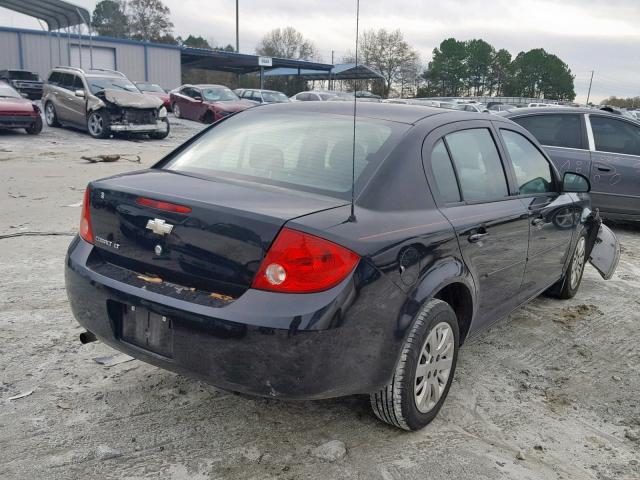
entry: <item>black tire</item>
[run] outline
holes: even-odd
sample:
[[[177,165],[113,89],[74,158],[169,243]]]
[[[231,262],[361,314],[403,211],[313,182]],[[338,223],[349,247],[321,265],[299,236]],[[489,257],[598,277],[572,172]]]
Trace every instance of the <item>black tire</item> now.
[[[584,271],[584,267],[586,262],[586,250],[587,232],[583,229],[580,233],[577,241],[571,256],[571,261],[568,263],[567,268],[561,280],[551,287],[550,292],[553,295],[561,299],[569,299],[574,297],[578,291],[580,286]],[[580,262],[580,265],[575,265],[575,262]],[[580,255],[583,258],[580,260]]]
[[[214,122],[214,117],[215,119],[213,112],[209,111],[207,111],[203,117],[202,120],[202,122],[206,124],[210,124]]]
[[[379,391],[370,395],[371,406],[375,415],[382,421],[401,429],[412,431],[419,430],[431,422],[437,415],[448,394],[454,376],[459,346],[459,329],[456,315],[450,305],[443,301],[435,299],[427,302],[416,318],[404,343],[398,364],[391,382]],[[418,384],[431,392],[431,384],[427,383],[427,376],[417,377],[416,372],[419,364],[426,368],[433,364],[435,369],[440,360],[451,361],[445,383],[440,383],[440,374],[434,376],[439,385],[444,385],[435,404],[426,411],[421,411],[416,403]],[[453,352],[446,351],[446,355],[429,360],[422,363],[423,348],[427,348],[426,342],[430,337],[435,327],[446,330],[448,335],[453,335]],[[450,328],[448,331],[443,324],[447,324]],[[422,383],[417,380],[422,379]]]
[[[30,127],[25,128],[26,132],[31,135],[35,135],[39,134],[42,130],[43,126],[42,117],[38,116]]]
[[[178,105],[175,103],[173,103],[171,109],[173,113],[176,118],[181,118],[181,111],[179,105]]]
[[[93,138],[102,139],[106,138],[110,136],[110,132],[108,115],[102,110],[98,110],[89,113],[87,117],[87,131]]]
[[[47,102],[44,107],[45,111],[45,119],[48,126],[53,127],[59,127],[60,124],[57,118],[57,114],[55,110],[55,106],[51,102]]]
[[[166,130],[161,132],[153,132],[149,134],[149,138],[156,140],[161,140],[165,138],[169,135],[170,131],[170,124],[167,117],[162,120],[165,122],[166,126]]]

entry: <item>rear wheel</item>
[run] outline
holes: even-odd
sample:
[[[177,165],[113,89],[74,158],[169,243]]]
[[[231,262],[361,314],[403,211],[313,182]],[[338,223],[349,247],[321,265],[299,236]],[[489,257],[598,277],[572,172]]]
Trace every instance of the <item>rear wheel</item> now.
[[[95,111],[90,113],[87,119],[87,129],[90,135],[94,138],[102,139],[107,137],[110,132],[107,118],[104,112],[100,111]]]
[[[371,394],[370,398],[373,411],[380,420],[405,430],[418,430],[430,423],[437,415],[448,394],[456,366],[459,342],[459,329],[455,312],[446,302],[434,299],[428,302],[418,315],[404,344],[400,359],[391,382],[378,392]]]
[[[57,116],[54,105],[50,102],[47,102],[45,106],[45,119],[48,126],[52,127],[56,127],[60,126],[58,121]]]
[[[40,116],[36,117],[33,124],[29,127],[25,128],[25,129],[28,134],[35,135],[40,133],[42,129],[43,125],[42,119]]]
[[[172,109],[173,113],[176,118],[181,118],[181,112],[179,104],[175,103],[174,103],[172,107]]]

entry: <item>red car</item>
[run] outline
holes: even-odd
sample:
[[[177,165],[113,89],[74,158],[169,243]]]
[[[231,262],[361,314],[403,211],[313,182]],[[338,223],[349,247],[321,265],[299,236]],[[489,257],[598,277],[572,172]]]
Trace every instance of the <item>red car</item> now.
[[[142,93],[149,95],[154,96],[162,100],[164,106],[169,112],[171,109],[171,105],[170,96],[162,87],[157,84],[145,82],[135,82],[135,84]]]
[[[0,82],[0,129],[11,129],[24,128],[28,134],[37,134],[41,132],[43,123],[39,107],[29,100],[24,98],[13,88],[8,84]]]
[[[174,115],[178,118],[183,118],[197,121],[205,123],[211,123],[231,114],[252,107],[258,103],[247,100],[242,100],[231,90],[225,86],[217,85],[204,85],[184,85],[170,94],[172,107]]]

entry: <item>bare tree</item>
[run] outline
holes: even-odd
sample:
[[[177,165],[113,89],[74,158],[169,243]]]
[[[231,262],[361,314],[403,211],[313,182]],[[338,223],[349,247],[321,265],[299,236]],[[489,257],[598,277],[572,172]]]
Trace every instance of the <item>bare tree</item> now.
[[[260,42],[256,48],[256,54],[265,56],[305,60],[319,60],[320,57],[314,44],[310,41],[304,38],[303,35],[292,27],[288,27],[275,29],[267,33]]]
[[[161,0],[132,0],[128,5],[127,11],[129,18],[132,36],[135,38],[147,41],[156,41],[166,43],[174,43],[177,41],[172,36],[173,24],[170,19],[170,11],[168,7],[163,4]]]
[[[378,30],[368,30],[361,35],[358,62],[376,70],[382,75],[384,80],[381,94],[387,98],[394,88],[399,87],[402,91],[408,85],[416,84],[416,78],[409,78],[414,73],[418,78],[418,70],[416,66],[420,64],[420,54],[406,42],[401,30],[389,31],[383,28]],[[351,53],[345,57],[344,62],[351,62],[355,61],[355,56]]]

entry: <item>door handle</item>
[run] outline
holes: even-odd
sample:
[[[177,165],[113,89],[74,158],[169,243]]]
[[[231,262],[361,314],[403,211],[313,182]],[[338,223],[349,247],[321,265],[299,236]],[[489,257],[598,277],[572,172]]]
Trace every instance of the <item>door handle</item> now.
[[[535,227],[541,226],[545,223],[544,219],[540,217],[533,219],[531,223],[532,225],[533,226],[537,226]]]
[[[597,170],[603,172],[610,172],[611,170],[611,168],[602,166],[597,166]]]
[[[477,232],[470,235],[469,234],[468,241],[471,243],[476,243],[483,239],[485,237],[489,235],[489,234],[484,227],[482,227],[477,230]]]

